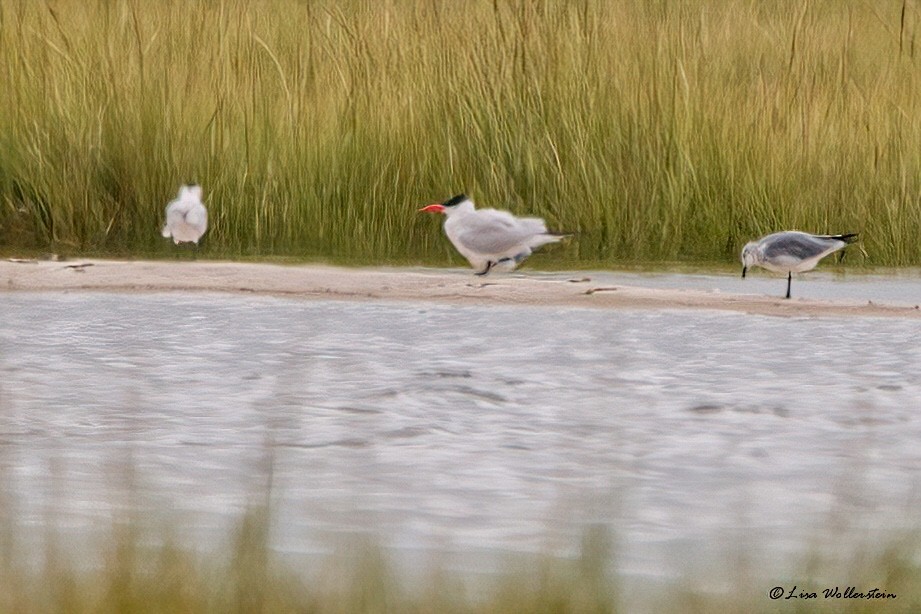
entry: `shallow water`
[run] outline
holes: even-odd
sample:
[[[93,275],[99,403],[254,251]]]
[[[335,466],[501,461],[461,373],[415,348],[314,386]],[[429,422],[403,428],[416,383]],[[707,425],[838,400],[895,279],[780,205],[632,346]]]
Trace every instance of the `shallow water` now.
[[[793,298],[883,303],[902,305],[921,305],[921,271],[914,269],[886,269],[881,273],[825,268],[794,275],[791,290]],[[687,289],[730,294],[745,294],[783,298],[786,292],[787,277],[754,267],[743,280],[739,269],[727,274],[676,271],[634,272],[589,271],[582,273],[552,273],[528,271],[520,273],[532,277],[552,279],[580,279],[589,278],[594,285],[622,285],[670,289]]]
[[[601,525],[613,530],[617,570],[630,577],[692,576],[737,565],[740,555],[764,573],[780,574],[834,530],[871,539],[914,524],[911,511],[921,484],[921,379],[917,321],[889,318],[775,318],[703,311],[599,310],[333,302],[208,294],[0,293],[0,469],[4,512],[21,539],[38,545],[47,527],[87,540],[119,510],[132,509],[164,517],[182,534],[206,547],[248,504],[265,497],[271,474],[275,548],[288,553],[322,553],[336,534],[370,530],[394,551],[455,553],[475,568],[506,552],[573,553],[586,526]]]

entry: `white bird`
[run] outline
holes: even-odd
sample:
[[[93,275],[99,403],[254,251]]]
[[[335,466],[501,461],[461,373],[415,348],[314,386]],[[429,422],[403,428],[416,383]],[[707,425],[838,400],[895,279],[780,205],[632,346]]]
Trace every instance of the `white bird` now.
[[[176,199],[170,202],[166,208],[166,222],[162,230],[162,236],[166,238],[172,238],[175,244],[189,242],[197,244],[207,229],[208,223],[207,211],[202,201],[202,188],[197,185],[184,185],[180,189]]]
[[[787,273],[788,279],[786,298],[791,298],[792,273],[799,273],[813,269],[822,258],[857,240],[857,233],[838,235],[814,235],[797,231],[783,231],[768,235],[756,241],[749,242],[742,250],[741,259],[743,266],[742,275],[744,279],[749,266],[759,266],[774,272]]]
[[[474,202],[464,194],[459,194],[442,203],[431,204],[420,209],[419,212],[443,213],[446,217],[443,228],[451,242],[476,270],[476,275],[486,275],[495,266],[501,264],[513,269],[539,246],[558,241],[567,236],[548,232],[544,220],[533,217],[518,218],[506,211],[491,209],[475,209]]]

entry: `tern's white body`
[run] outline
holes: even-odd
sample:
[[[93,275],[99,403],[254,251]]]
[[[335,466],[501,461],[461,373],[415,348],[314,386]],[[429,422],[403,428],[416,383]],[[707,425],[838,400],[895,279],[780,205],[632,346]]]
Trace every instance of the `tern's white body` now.
[[[444,209],[445,219],[444,227],[446,234],[453,245],[470,263],[477,271],[486,271],[494,265],[505,266],[512,270],[537,247],[560,240],[563,236],[548,233],[545,223],[542,219],[531,217],[518,218],[508,212],[492,209],[476,209],[472,200],[466,199],[458,204]]]
[[[207,229],[208,223],[207,211],[201,199],[202,191],[201,186],[193,185],[191,186],[182,186],[176,199],[170,202],[166,209],[166,223],[162,230],[162,235],[166,238],[172,238],[175,244],[189,242],[197,244]]]

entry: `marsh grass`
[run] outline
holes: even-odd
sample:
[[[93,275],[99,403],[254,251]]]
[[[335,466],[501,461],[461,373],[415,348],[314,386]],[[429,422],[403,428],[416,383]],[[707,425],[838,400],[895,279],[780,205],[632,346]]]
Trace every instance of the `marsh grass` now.
[[[757,2],[550,1],[292,0],[166,2],[49,0],[44,2],[0,1],[0,247],[5,250],[47,250],[80,254],[167,256],[172,247],[157,234],[164,206],[184,181],[204,185],[212,222],[202,253],[211,257],[280,256],[358,262],[459,262],[432,217],[415,215],[417,206],[467,190],[480,204],[545,216],[551,227],[577,233],[566,245],[550,247],[535,267],[562,261],[588,266],[655,261],[721,262],[734,259],[745,240],[786,227],[818,232],[861,231],[864,253],[847,264],[921,265],[921,109],[918,34],[921,7],[915,0],[845,3],[836,0]]]
[[[627,593],[609,567],[611,553],[603,529],[588,529],[585,534],[580,554],[570,560],[539,555],[517,559],[492,576],[475,578],[434,565],[410,580],[373,538],[356,538],[341,544],[331,558],[308,567],[285,560],[270,547],[271,514],[264,508],[250,508],[230,532],[225,547],[203,553],[182,546],[168,529],[152,530],[138,519],[113,523],[108,536],[94,541],[99,551],[66,554],[66,544],[61,537],[49,541],[39,565],[22,565],[16,557],[5,557],[0,567],[0,610],[6,612],[131,613],[183,612],[426,613],[602,613],[623,611],[694,612],[818,612],[912,612],[921,606],[921,569],[913,555],[919,542],[913,534],[884,548],[855,549],[852,562],[843,568],[814,554],[786,578],[767,580],[750,570],[739,573],[729,588],[714,592],[696,586],[688,580],[665,580]],[[891,600],[826,599],[821,589],[836,586],[842,591],[849,585],[865,591],[875,587],[898,596]],[[776,585],[818,594],[815,600],[770,600],[767,592]]]
[[[603,577],[608,565],[588,552],[573,561],[539,557],[493,579],[471,583],[435,567],[410,583],[373,539],[357,538],[340,545],[334,557],[309,569],[286,562],[269,547],[270,517],[264,509],[250,509],[238,522],[224,548],[205,555],[180,547],[168,531],[148,531],[141,522],[114,523],[108,538],[99,541],[100,552],[79,552],[77,557],[61,555],[64,543],[50,542],[42,564],[27,568],[7,559],[0,569],[0,609],[5,612],[125,613],[130,612],[324,612],[349,613],[370,612],[613,612],[613,594]]]

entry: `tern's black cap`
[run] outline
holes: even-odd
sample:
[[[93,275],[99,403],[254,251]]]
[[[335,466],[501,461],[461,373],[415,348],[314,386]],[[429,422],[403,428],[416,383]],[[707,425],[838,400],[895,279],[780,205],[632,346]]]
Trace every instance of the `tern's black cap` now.
[[[448,207],[454,206],[459,204],[469,199],[465,194],[459,194],[442,203],[443,206]]]

